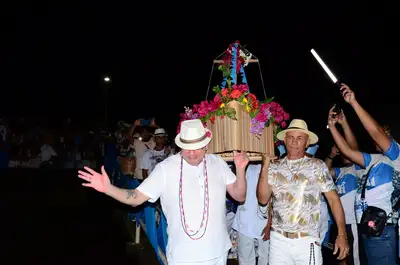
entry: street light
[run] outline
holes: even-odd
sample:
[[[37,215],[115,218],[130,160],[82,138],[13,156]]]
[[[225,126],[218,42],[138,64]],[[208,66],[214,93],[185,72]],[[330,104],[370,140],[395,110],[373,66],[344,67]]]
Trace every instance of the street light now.
[[[109,87],[111,84],[111,77],[109,76],[105,76],[103,79],[104,82],[103,87],[104,105],[105,110],[104,108],[105,121],[107,125],[108,117],[108,99]]]

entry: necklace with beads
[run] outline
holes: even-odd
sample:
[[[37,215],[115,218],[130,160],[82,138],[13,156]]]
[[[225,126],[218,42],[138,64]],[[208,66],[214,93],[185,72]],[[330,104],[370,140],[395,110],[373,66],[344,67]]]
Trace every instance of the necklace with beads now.
[[[203,159],[205,176],[204,179],[204,190],[203,211],[202,218],[199,229],[194,229],[190,228],[188,224],[186,219],[184,207],[183,192],[182,185],[183,187],[183,157],[181,156],[180,174],[179,187],[179,203],[181,222],[182,227],[186,235],[193,240],[197,240],[202,238],[206,232],[208,224],[209,216],[209,200],[208,179],[208,175],[206,159]]]

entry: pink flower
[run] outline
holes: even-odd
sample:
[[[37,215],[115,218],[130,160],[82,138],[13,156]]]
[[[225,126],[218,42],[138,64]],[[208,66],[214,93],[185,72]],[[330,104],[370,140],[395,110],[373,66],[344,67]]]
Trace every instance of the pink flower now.
[[[369,221],[368,224],[369,227],[374,228],[375,226],[375,225],[374,221]]]
[[[281,123],[283,120],[283,116],[282,116],[279,114],[277,114],[277,116],[276,114],[274,118],[277,123]]]
[[[285,112],[284,115],[284,120],[286,120],[286,121],[290,119],[288,118],[290,118],[288,113]]]
[[[218,106],[221,102],[221,99],[219,95],[220,94],[216,94],[213,100],[214,102],[218,103]]]
[[[267,120],[267,115],[263,112],[259,112],[256,116],[256,118],[255,116],[256,121],[260,122],[264,122],[264,124]]]
[[[207,137],[210,138],[211,138],[212,135],[210,131],[207,131],[206,134]]]
[[[285,121],[281,123],[281,127],[284,128],[286,128],[287,125]]]
[[[246,92],[248,92],[249,89],[247,84],[242,84],[236,85],[236,84],[232,86],[232,90],[238,90],[243,93]]]
[[[207,116],[208,113],[216,111],[218,109],[219,105],[217,102],[213,101],[203,101],[199,104],[201,105],[195,105],[195,107],[193,108],[197,109],[197,110],[199,117],[199,118],[203,118],[203,117]]]

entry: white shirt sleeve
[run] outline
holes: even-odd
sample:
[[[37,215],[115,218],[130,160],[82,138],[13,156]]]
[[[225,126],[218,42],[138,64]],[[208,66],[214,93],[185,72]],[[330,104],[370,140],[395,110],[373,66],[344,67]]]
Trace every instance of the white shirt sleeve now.
[[[151,173],[141,184],[137,189],[139,191],[150,198],[149,202],[153,203],[157,201],[164,192],[165,188],[165,173],[162,164],[158,164]]]
[[[236,176],[229,167],[227,163],[220,157],[218,156],[220,160],[221,168],[221,175],[222,175],[224,180],[225,180],[226,185],[229,185],[235,182],[237,178]]]
[[[144,169],[149,170],[151,166],[150,155],[151,155],[149,150],[145,152],[143,156],[139,167],[141,168],[139,169]]]

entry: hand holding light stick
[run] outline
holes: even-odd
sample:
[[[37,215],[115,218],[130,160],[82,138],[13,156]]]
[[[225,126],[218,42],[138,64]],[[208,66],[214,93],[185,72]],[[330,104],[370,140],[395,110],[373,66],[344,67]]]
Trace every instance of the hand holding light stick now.
[[[324,70],[330,78],[334,84],[341,88],[341,83],[332,72],[324,62],[318,54],[314,49],[311,49],[311,52],[314,57],[319,63]],[[337,116],[339,113],[340,115],[341,109],[337,104],[334,110]]]

